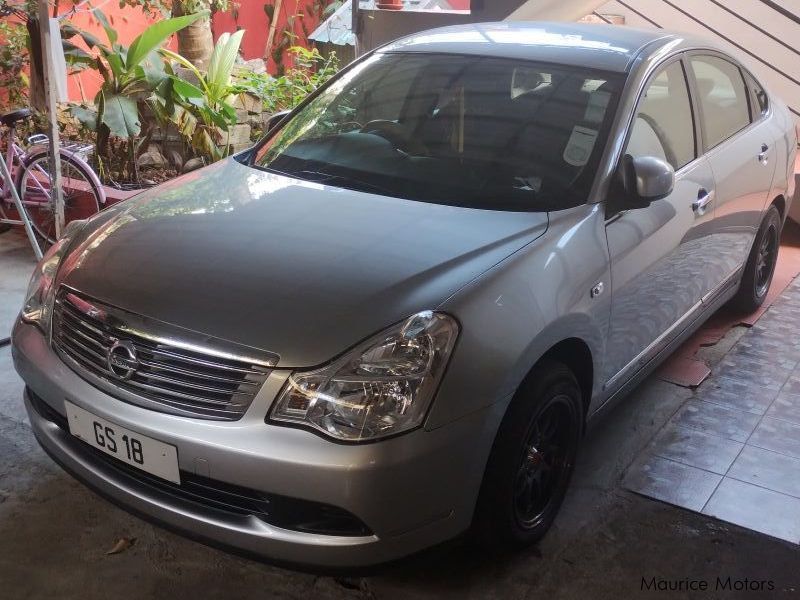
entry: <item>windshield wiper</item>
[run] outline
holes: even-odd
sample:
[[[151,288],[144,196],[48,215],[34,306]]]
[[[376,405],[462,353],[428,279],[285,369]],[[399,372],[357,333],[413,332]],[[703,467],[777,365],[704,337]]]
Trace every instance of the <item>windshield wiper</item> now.
[[[380,186],[348,176],[317,170],[306,170],[304,169],[288,173],[286,172],[275,171],[288,176],[325,184],[330,183],[338,183],[343,187],[372,192],[390,196],[397,196],[396,192]]]

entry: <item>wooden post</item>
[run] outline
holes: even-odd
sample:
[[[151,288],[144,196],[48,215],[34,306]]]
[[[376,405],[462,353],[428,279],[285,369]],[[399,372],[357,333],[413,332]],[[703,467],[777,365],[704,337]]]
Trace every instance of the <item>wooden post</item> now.
[[[351,0],[351,10],[352,18],[351,29],[354,39],[354,54],[357,59],[361,55],[361,42],[360,38],[361,32],[361,27],[360,0]]]
[[[282,0],[275,0],[273,14],[268,32],[264,57],[265,64],[267,64],[270,58],[278,21],[282,4]]]
[[[60,153],[59,155],[60,139],[57,120],[57,95],[50,58],[52,54],[52,41],[48,0],[37,0],[38,8],[38,17],[41,36],[42,71],[46,103],[47,127],[47,133],[50,143],[50,160],[51,198],[54,202],[56,238],[59,238],[64,226],[64,210]]]

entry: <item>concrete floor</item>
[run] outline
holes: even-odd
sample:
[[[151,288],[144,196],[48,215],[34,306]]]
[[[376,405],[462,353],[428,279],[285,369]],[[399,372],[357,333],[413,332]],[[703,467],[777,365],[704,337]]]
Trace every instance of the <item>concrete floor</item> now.
[[[691,391],[652,377],[587,435],[570,493],[552,531],[538,548],[510,556],[489,555],[463,544],[439,547],[365,577],[334,578],[290,571],[235,557],[187,540],[141,521],[95,496],[56,467],[36,445],[20,405],[21,385],[11,365],[9,348],[0,348],[0,599],[42,598],[79,599],[191,597],[199,599],[270,598],[459,598],[615,598],[640,596],[642,578],[707,580],[713,590],[717,577],[733,581],[771,581],[776,590],[800,590],[797,546],[638,496],[619,486],[624,472],[661,428],[691,396]],[[33,267],[16,240],[0,235],[0,287],[5,305],[17,294],[16,306],[1,308],[0,320],[16,314],[24,284],[12,283],[9,273],[21,273]],[[118,555],[105,554],[121,537],[135,538],[134,545]]]
[[[21,307],[22,299],[27,286],[30,275],[36,263],[33,251],[26,238],[19,227],[0,235],[0,340],[7,338],[10,334],[12,324]]]

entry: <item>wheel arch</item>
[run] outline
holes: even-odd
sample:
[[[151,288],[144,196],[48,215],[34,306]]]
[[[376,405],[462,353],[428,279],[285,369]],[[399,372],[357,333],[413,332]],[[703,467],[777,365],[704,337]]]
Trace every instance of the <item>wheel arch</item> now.
[[[586,415],[593,393],[594,371],[594,363],[591,349],[585,341],[576,337],[570,337],[556,344],[545,353],[540,360],[547,359],[553,360],[563,363],[573,372],[580,386],[584,408],[584,416]]]
[[[575,376],[580,387],[584,412],[584,418],[587,416],[593,393],[595,372],[594,358],[590,345],[583,339],[579,337],[568,337],[553,344],[536,359],[521,382],[519,387],[522,388],[537,366],[546,361],[554,361],[564,364]]]
[[[782,194],[780,194],[773,199],[770,206],[775,206],[779,212],[781,219],[782,224],[785,220],[787,212],[787,205],[786,200]]]

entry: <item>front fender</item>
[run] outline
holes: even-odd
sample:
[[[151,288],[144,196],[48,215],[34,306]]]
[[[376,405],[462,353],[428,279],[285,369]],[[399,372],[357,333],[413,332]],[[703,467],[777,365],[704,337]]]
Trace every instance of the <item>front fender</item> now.
[[[454,315],[463,326],[447,372],[426,423],[427,428],[438,427],[495,402],[507,401],[537,361],[558,342],[575,337],[586,343],[593,357],[595,378],[601,373],[611,306],[611,292],[592,297],[591,290],[597,283],[604,282],[604,289],[611,289],[609,262],[602,205],[593,204],[553,213],[545,234],[500,263],[452,297],[439,308]],[[596,380],[593,389],[600,389]]]

